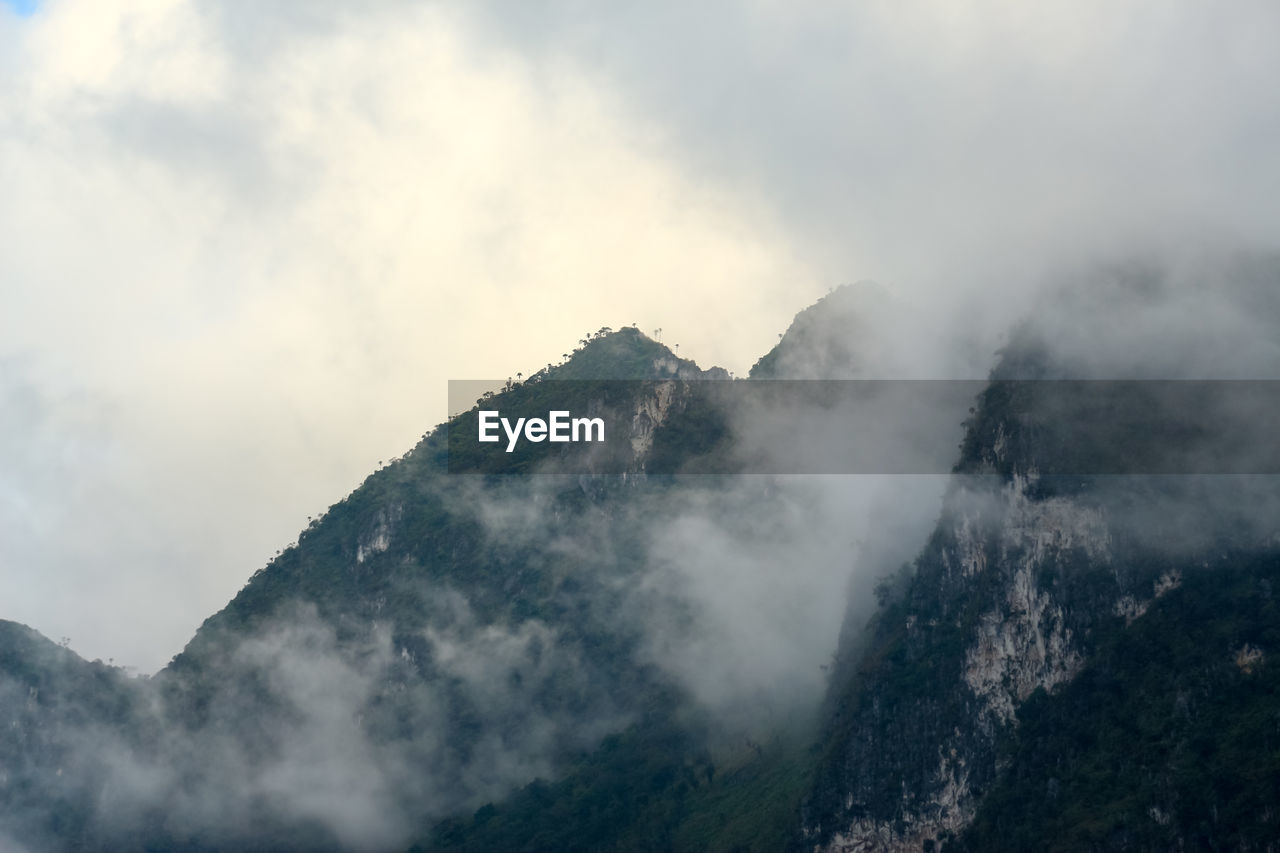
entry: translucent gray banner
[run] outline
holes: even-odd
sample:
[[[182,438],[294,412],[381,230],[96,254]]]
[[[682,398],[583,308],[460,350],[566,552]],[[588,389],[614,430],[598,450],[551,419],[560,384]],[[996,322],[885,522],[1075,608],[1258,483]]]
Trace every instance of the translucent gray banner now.
[[[450,410],[458,413],[448,425],[448,469],[451,473],[668,474],[907,474],[1035,472],[1044,475],[1177,474],[1280,474],[1280,444],[1275,437],[1280,408],[1280,381],[1149,381],[1003,380],[999,381],[845,380],[667,380],[534,381],[530,382],[451,381]]]

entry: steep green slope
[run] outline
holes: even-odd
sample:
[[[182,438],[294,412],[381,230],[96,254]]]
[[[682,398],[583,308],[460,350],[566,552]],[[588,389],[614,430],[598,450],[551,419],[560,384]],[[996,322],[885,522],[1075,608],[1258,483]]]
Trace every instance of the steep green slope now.
[[[119,687],[122,699],[149,711],[123,719],[110,743],[82,739],[116,713],[103,706],[113,693],[91,686],[64,701],[74,715],[65,746],[99,767],[65,796],[56,818],[44,809],[64,787],[50,749],[35,750],[20,720],[14,775],[25,798],[0,815],[0,830],[37,844],[48,838],[86,849],[396,849],[413,837],[428,838],[440,817],[468,813],[542,778],[530,791],[582,788],[581,773],[611,775],[624,789],[638,751],[654,767],[698,765],[703,747],[684,692],[645,653],[643,630],[651,595],[642,585],[652,530],[672,521],[664,507],[679,481],[631,476],[457,476],[449,474],[450,429],[473,434],[475,409],[428,433],[417,447],[377,472],[317,520],[204,625],[168,667],[148,682]],[[653,452],[676,462],[698,453],[684,446],[688,427],[668,428],[699,403],[694,393],[639,400],[651,386],[600,385],[598,379],[725,379],[724,371],[704,372],[632,329],[587,338],[573,356],[484,401],[503,410],[565,405],[567,393],[585,409],[644,410]],[[628,806],[626,821],[610,810],[598,826],[617,840],[675,828],[672,816]],[[2,707],[16,707],[25,670],[15,665],[0,672],[12,692]],[[673,770],[656,782],[658,799],[671,796],[685,774]],[[15,809],[30,805],[36,821],[59,823],[42,836]],[[639,471],[644,459],[612,459],[613,470]],[[31,712],[45,727],[58,711],[46,704]]]
[[[93,840],[98,834],[90,804],[110,777],[111,768],[101,752],[90,747],[89,740],[149,754],[150,746],[144,733],[155,719],[140,684],[115,667],[85,660],[23,625],[0,620],[0,817],[0,846],[8,834],[42,846],[61,847],[69,839]]]
[[[754,379],[846,379],[859,375],[858,370],[866,368],[859,347],[868,335],[868,317],[887,302],[888,296],[876,283],[860,282],[853,285],[841,285],[798,314],[775,346],[752,366],[749,376]]]
[[[394,753],[393,817],[406,825],[474,807],[538,776],[553,776],[576,756],[646,712],[669,720],[683,700],[667,678],[641,656],[641,623],[627,616],[645,561],[646,536],[668,484],[607,476],[476,477],[448,474],[463,445],[449,437],[474,435],[475,408],[429,434],[413,450],[374,475],[303,533],[298,542],[256,575],[224,610],[210,618],[159,679],[172,715],[192,732],[216,731],[250,745],[266,775],[289,737],[275,722],[307,715],[308,690],[299,690],[280,669],[316,666],[316,644],[326,665],[339,660],[344,670],[319,692],[325,702],[357,673],[363,691],[343,699],[342,714],[359,718],[358,733],[379,754]],[[551,405],[587,410],[636,408],[643,386],[600,385],[597,379],[701,377],[701,371],[632,329],[588,339],[567,363],[538,373],[485,401],[496,409],[537,411]],[[532,470],[534,463],[516,453],[503,470]],[[372,769],[355,767],[350,784],[366,785]],[[637,469],[641,461],[620,458],[609,464]]]
[[[1267,803],[1274,789],[1277,696],[1261,666],[1246,674],[1233,660],[1275,640],[1277,612],[1264,595],[1275,561],[1273,477],[1047,475],[1110,465],[1137,468],[1198,451],[1217,431],[1172,417],[1161,431],[1138,430],[1154,406],[1187,406],[1181,388],[998,381],[1062,375],[1052,356],[1033,336],[1015,337],[971,414],[955,474],[935,531],[917,558],[882,584],[883,605],[866,627],[849,626],[835,671],[814,779],[792,847],[797,850],[1044,849],[1236,849],[1261,844],[1275,829]],[[1249,435],[1238,423],[1221,422],[1222,435]],[[1227,779],[1233,765],[1257,788]],[[1245,760],[1249,742],[1262,751]]]
[[[1127,628],[1116,626],[1078,677],[1052,697],[1037,691],[1019,710],[1019,725],[1000,746],[1001,764],[1007,767],[982,804],[961,845],[970,850],[1145,850],[1158,849],[1273,850],[1280,826],[1280,675],[1269,655],[1280,646],[1280,609],[1273,593],[1280,581],[1280,555],[1227,553],[1212,568],[1186,566],[1182,585],[1159,599]]]
[[[507,799],[484,806],[468,818],[442,821],[414,850],[423,853],[510,851],[549,853],[556,851],[721,851],[739,853],[782,850],[794,826],[800,799],[810,780],[812,758],[805,732],[788,731],[764,745],[752,743],[733,753],[709,753],[699,725],[675,724],[664,710],[621,733],[607,737],[598,749],[581,757],[556,782],[536,781]]]

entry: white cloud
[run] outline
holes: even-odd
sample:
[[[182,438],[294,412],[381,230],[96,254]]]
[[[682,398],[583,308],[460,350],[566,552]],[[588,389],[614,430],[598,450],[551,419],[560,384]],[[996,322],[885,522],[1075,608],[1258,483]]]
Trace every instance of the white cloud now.
[[[447,379],[531,372],[601,325],[661,326],[693,356],[743,369],[766,346],[781,318],[808,299],[789,288],[820,286],[792,254],[761,200],[749,191],[700,183],[668,162],[663,135],[571,67],[531,65],[515,53],[478,42],[447,10],[391,6],[327,27],[264,14],[265,45],[243,50],[217,8],[178,1],[84,3],[62,0],[4,33],[22,57],[0,91],[0,282],[0,347],[6,388],[34,387],[54,426],[11,426],[2,437],[5,457],[29,459],[22,470],[6,470],[3,492],[19,496],[24,512],[6,510],[0,616],[26,622],[88,654],[155,668],[278,547],[382,460],[407,449],[424,429],[443,418]],[[61,447],[95,445],[110,459],[63,464]],[[65,417],[66,397],[86,399],[111,416]],[[702,321],[723,316],[736,333],[716,336]]]
[[[743,370],[770,346],[793,313],[838,281],[880,279],[902,307],[887,333],[915,375],[979,375],[1006,326],[1036,303],[1030,285],[1105,258],[1161,255],[1187,246],[1275,248],[1279,53],[1280,16],[1269,2],[1243,2],[1224,10],[1191,3],[777,3],[412,3],[255,3],[242,0],[49,0],[33,18],[0,17],[0,387],[33,389],[43,408],[60,412],[72,398],[105,415],[53,416],[41,438],[6,417],[0,457],[29,460],[0,474],[5,509],[0,616],[24,620],[87,653],[155,666],[305,522],[444,415],[447,378],[506,376],[554,361],[587,330],[636,322],[682,344],[681,354]],[[65,446],[96,448],[89,462],[66,466]],[[72,534],[61,518],[92,525]]]

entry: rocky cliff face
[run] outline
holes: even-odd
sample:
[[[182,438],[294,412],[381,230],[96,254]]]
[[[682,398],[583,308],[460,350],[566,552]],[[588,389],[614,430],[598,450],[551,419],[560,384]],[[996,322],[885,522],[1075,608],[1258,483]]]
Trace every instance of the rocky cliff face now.
[[[831,693],[831,716],[814,785],[805,802],[794,847],[814,851],[912,851],[949,849],[974,843],[968,833],[991,790],[1002,789],[999,809],[1009,800],[1007,768],[1025,760],[1019,726],[1029,701],[1048,708],[1087,671],[1111,659],[1100,653],[1184,584],[1186,568],[1221,564],[1221,539],[1173,548],[1142,535],[1131,514],[1135,503],[1180,509],[1185,523],[1212,530],[1215,501],[1168,496],[1184,485],[1167,479],[1042,475],[1038,471],[1062,458],[1060,436],[1072,434],[1072,424],[1057,423],[1045,431],[1038,391],[994,383],[981,395],[935,531],[916,561],[885,584],[886,603],[862,632],[846,628],[845,636],[858,638],[843,649]],[[1014,349],[1006,354],[1004,367],[1044,370],[1044,352]],[[1233,544],[1263,553],[1270,547],[1233,529]],[[1122,450],[1132,437],[1102,431],[1098,439]],[[1244,660],[1238,640],[1222,659]],[[998,831],[974,849],[998,846]],[[1000,824],[998,811],[984,818],[984,827]]]
[[[955,836],[972,820],[978,800],[996,777],[996,742],[1003,729],[1017,724],[1017,707],[1037,690],[1052,691],[1078,674],[1089,651],[1092,622],[1101,598],[1107,615],[1125,592],[1111,571],[1110,535],[1100,511],[1075,498],[1035,498],[1035,474],[957,480],[946,499],[939,528],[917,562],[901,598],[877,615],[872,644],[855,668],[852,682],[837,702],[834,738],[800,830],[806,847],[825,851],[918,850]],[[1082,572],[1092,579],[1085,590],[1077,577]]]

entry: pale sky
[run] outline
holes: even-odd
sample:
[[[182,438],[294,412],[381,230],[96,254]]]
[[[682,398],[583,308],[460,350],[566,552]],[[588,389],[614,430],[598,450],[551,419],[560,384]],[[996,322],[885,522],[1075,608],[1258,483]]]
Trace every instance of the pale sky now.
[[[744,373],[799,311],[838,283],[875,278],[920,319],[894,331],[926,354],[911,369],[922,374],[954,372],[948,334],[975,342],[973,372],[1028,301],[1033,284],[1062,264],[1192,243],[1273,247],[1280,210],[1280,12],[1274,4],[906,2],[448,2],[295,0],[49,0],[0,6],[0,619],[22,621],[85,655],[153,671],[307,523],[444,417],[447,380],[532,373],[602,325],[660,327],[682,355]]]

